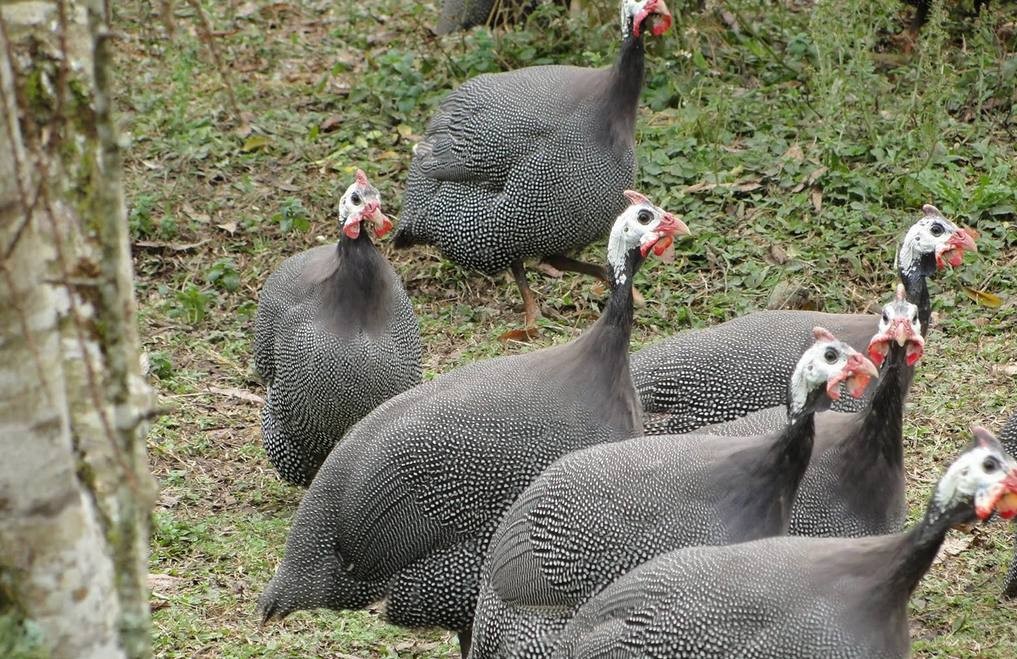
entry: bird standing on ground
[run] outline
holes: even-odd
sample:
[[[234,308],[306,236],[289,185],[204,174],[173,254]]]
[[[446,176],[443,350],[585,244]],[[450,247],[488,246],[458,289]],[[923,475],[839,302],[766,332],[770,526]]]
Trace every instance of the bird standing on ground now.
[[[903,284],[899,284],[895,299],[885,305],[879,318],[879,328],[869,344],[869,354],[881,367],[879,381],[861,410],[854,412],[824,411],[816,416],[815,444],[809,467],[801,484],[792,512],[790,534],[837,537],[872,535],[897,532],[902,527],[906,513],[903,433],[904,407],[914,375],[915,366],[924,353],[926,329],[919,306],[906,301]],[[740,437],[748,433],[768,432],[780,426],[784,417],[777,408],[768,408],[725,423],[701,427],[696,434]]]
[[[741,542],[786,532],[796,491],[812,454],[815,410],[839,395],[841,383],[847,383],[851,394],[861,394],[877,369],[869,360],[821,328],[814,328],[815,342],[801,357],[789,382],[788,417],[784,429],[771,434],[714,441],[710,438],[658,435],[599,445],[570,453],[547,468],[520,496],[502,520],[492,540],[484,569],[474,626],[472,657],[544,657],[550,650],[549,642],[577,608],[617,577],[656,555],[682,547]]]
[[[393,243],[398,247],[420,243],[435,244],[447,258],[462,266],[491,274],[510,268],[524,300],[525,330],[507,334],[514,339],[532,335],[539,306],[525,279],[524,259],[538,257],[556,269],[580,272],[610,281],[600,266],[571,259],[566,255],[602,237],[625,205],[623,191],[633,183],[636,164],[634,148],[635,119],[644,76],[644,35],[660,36],[670,28],[672,18],[663,0],[623,0],[621,4],[622,47],[613,67],[595,69],[566,66],[536,66],[503,73],[481,75],[466,82],[443,101],[414,151],[405,193],[403,210]]]
[[[833,314],[807,311],[783,310],[755,312],[709,328],[683,331],[641,349],[632,356],[632,376],[647,418],[644,430],[647,434],[681,434],[707,425],[735,419],[757,410],[774,407],[772,430],[782,426],[787,381],[801,352],[810,344],[812,327],[821,325],[859,351],[865,350],[871,336],[878,330],[879,316],[874,314]],[[948,264],[955,268],[962,263],[964,250],[977,250],[972,236],[945,218],[934,206],[925,205],[922,216],[909,229],[902,241],[896,265],[909,301],[917,305],[922,326],[927,331],[931,318],[931,305],[926,279]],[[861,409],[860,403],[847,406],[835,405],[834,409],[848,411]]]
[[[631,203],[612,226],[607,253],[614,289],[599,320],[577,339],[565,345],[479,362],[452,371],[387,401],[355,426],[329,456],[299,506],[280,567],[259,600],[264,620],[309,608],[357,609],[384,599],[387,620],[406,627],[442,627],[458,632],[464,655],[468,645],[482,562],[490,537],[503,513],[535,476],[562,454],[597,443],[628,439],[641,428],[640,411],[628,372],[628,349],[633,317],[632,281],[648,253],[663,254],[675,235],[689,232],[683,223],[636,192],[625,191]]]
[[[319,246],[287,258],[267,280],[260,293],[255,325],[254,352],[255,369],[268,385],[262,416],[263,441],[270,460],[283,479],[300,486],[309,485],[322,461],[350,427],[385,400],[419,383],[421,375],[421,347],[419,324],[398,275],[371,242],[370,228],[380,237],[391,229],[391,223],[380,209],[379,193],[360,169],[339,202],[341,235],[337,244]]]
[[[904,658],[910,653],[907,601],[933,561],[950,527],[989,517],[994,511],[1009,519],[1017,510],[1017,465],[988,432],[977,427],[973,444],[952,463],[937,485],[922,520],[905,533],[859,538],[774,537],[735,545],[685,548],[656,557],[615,581],[581,608],[559,637],[553,656],[572,659],[646,657],[697,658],[744,657],[780,659],[839,659]]]

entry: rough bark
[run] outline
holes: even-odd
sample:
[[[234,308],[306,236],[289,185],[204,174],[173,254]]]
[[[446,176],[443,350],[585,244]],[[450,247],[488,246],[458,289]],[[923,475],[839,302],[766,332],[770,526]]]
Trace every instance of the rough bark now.
[[[153,491],[142,441],[150,402],[139,366],[132,279],[117,140],[110,112],[108,10],[101,1],[48,1],[0,2],[0,207],[0,456],[0,604],[0,656],[104,657],[146,657],[151,655],[146,591],[147,521]]]

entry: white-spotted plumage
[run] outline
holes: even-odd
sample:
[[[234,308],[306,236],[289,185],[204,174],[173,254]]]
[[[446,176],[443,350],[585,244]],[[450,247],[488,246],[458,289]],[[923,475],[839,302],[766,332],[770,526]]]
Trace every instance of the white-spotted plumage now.
[[[654,216],[646,225],[637,222],[624,237],[626,283],[616,286],[599,321],[571,344],[476,363],[449,372],[389,400],[352,428],[326,460],[298,508],[282,564],[260,599],[265,618],[281,616],[293,610],[320,607],[351,610],[384,599],[387,620],[407,627],[438,626],[462,632],[472,621],[481,563],[491,534],[502,514],[535,475],[562,454],[593,444],[632,437],[642,425],[637,400],[628,375],[628,348],[633,310],[631,280],[646,254],[643,238],[652,233],[661,241],[681,230],[678,220],[648,203],[639,206]]]
[[[792,512],[790,532],[797,535],[839,537],[872,535],[897,532],[905,521],[906,509],[903,455],[903,419],[904,403],[913,375],[914,363],[908,363],[909,357],[919,356],[924,343],[920,332],[922,328],[917,305],[908,302],[898,289],[898,297],[885,305],[879,318],[877,332],[871,337],[870,346],[890,344],[886,351],[878,384],[873,388],[862,410],[852,413],[825,411],[816,416],[816,440],[811,461],[799,489]],[[717,441],[724,441],[723,437],[771,431],[784,423],[781,409],[774,406],[728,422],[703,427],[697,432],[718,437]],[[905,346],[898,345],[897,326],[907,330]]]
[[[700,436],[650,436],[578,450],[553,463],[522,493],[498,526],[484,567],[476,615],[471,656],[477,659],[501,657],[534,658],[547,656],[555,635],[584,601],[631,568],[666,551],[699,544],[726,544],[782,533],[787,529],[792,501],[812,449],[812,415],[830,384],[850,375],[871,376],[876,368],[853,349],[817,327],[815,343],[801,356],[789,385],[796,401],[784,430],[763,436],[726,438],[723,442]]]
[[[763,419],[756,419],[756,425],[775,421],[779,428],[787,390],[785,384],[800,354],[809,343],[812,326],[823,326],[862,352],[879,324],[875,314],[829,314],[805,311],[757,311],[709,328],[687,330],[637,351],[632,357],[632,376],[646,416],[645,433],[685,433],[705,425],[722,423],[765,408],[776,408]],[[937,263],[959,265],[963,250],[976,248],[968,234],[948,221],[932,206],[925,206],[922,217],[908,229],[899,252],[898,271],[910,301],[918,305],[924,332],[928,332],[931,305],[925,280],[937,270]],[[843,397],[833,407],[844,412],[860,411],[865,401]]]
[[[969,472],[974,487],[953,488],[948,498],[933,497],[922,520],[906,533],[853,539],[778,537],[725,546],[687,548],[663,554],[628,572],[582,606],[555,641],[552,657],[578,659],[608,656],[619,659],[631,657],[784,659],[841,658],[902,658],[909,656],[910,640],[907,610],[908,598],[931,564],[950,526],[975,519],[976,497],[969,492],[1012,491],[1017,464],[998,445],[966,450],[954,464]],[[951,489],[942,482],[936,491]]]
[[[636,111],[644,73],[642,37],[625,38],[616,65],[601,69],[548,65],[474,77],[448,95],[429,123],[422,141],[414,149],[395,245],[435,244],[447,258],[465,267],[493,274],[529,257],[562,255],[603,237],[626,202],[621,192],[631,186],[635,173],[634,132]],[[624,0],[623,26],[630,24],[639,8]]]
[[[266,281],[260,293],[255,325],[254,350],[255,367],[268,386],[262,417],[263,440],[269,459],[283,479],[307,487],[326,455],[352,425],[385,400],[419,383],[421,348],[418,321],[395,269],[376,251],[368,235],[369,223],[382,232],[390,223],[380,212],[378,192],[360,172],[357,181],[350,185],[338,203],[342,236],[337,244],[319,246],[286,259]]]

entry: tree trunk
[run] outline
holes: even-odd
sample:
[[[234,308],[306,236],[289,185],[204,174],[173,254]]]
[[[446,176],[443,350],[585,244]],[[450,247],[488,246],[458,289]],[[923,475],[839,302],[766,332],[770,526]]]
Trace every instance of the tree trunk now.
[[[149,657],[151,653],[146,590],[148,514],[154,489],[147,471],[144,435],[150,395],[141,375],[119,151],[110,112],[108,7],[99,0],[0,1],[0,292],[0,496],[0,657]]]

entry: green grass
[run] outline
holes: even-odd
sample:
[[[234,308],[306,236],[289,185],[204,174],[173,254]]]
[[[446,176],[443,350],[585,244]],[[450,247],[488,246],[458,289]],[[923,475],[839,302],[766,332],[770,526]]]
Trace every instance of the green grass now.
[[[205,3],[241,114],[234,112],[189,4],[175,2],[172,38],[151,2],[117,2],[119,111],[128,138],[127,183],[142,332],[161,406],[168,410],[149,436],[152,467],[163,488],[152,526],[152,572],[159,575],[152,600],[157,653],[169,657],[324,656],[455,656],[455,642],[444,632],[411,632],[382,625],[376,612],[295,614],[281,624],[259,627],[255,601],[280,558],[290,519],[302,492],[278,482],[260,447],[257,395],[264,393],[249,367],[252,320],[260,284],[285,256],[338,236],[333,206],[358,165],[381,190],[385,211],[397,218],[410,150],[436,104],[451,87],[479,73],[554,61],[589,66],[610,63],[617,49],[614,1],[599,0],[585,19],[542,8],[523,29],[429,37],[433,3],[311,0],[300,3]],[[972,421],[996,427],[1015,409],[1017,253],[1017,117],[1012,109],[1017,85],[1017,8],[997,2],[973,19],[959,2],[935,14],[910,51],[903,30],[910,10],[890,1],[795,3],[730,0],[719,14],[672,7],[676,20],[670,35],[650,46],[647,83],[638,129],[640,170],[636,187],[669,210],[682,214],[694,236],[679,243],[676,264],[648,263],[636,280],[649,302],[637,311],[634,341],[638,346],[689,326],[705,326],[789,296],[797,306],[854,311],[869,309],[893,290],[893,246],[922,203],[934,202],[949,216],[980,231],[979,254],[933,284],[938,323],[919,369],[907,415],[906,438],[911,507],[917,513],[944,465],[965,441],[965,429]],[[999,581],[1011,552],[1006,530],[999,524],[950,536],[966,546],[934,567],[913,599],[914,650],[919,657],[1017,657],[1014,604],[998,602]],[[402,274],[422,322],[427,377],[474,360],[536,347],[500,344],[495,337],[520,323],[519,300],[508,276],[488,277],[462,271],[426,248],[397,252],[382,248]],[[583,278],[530,276],[544,311],[540,346],[570,340],[595,319],[605,296]],[[999,308],[976,304],[976,290],[1002,296]],[[586,250],[586,258],[603,259],[600,243]]]

